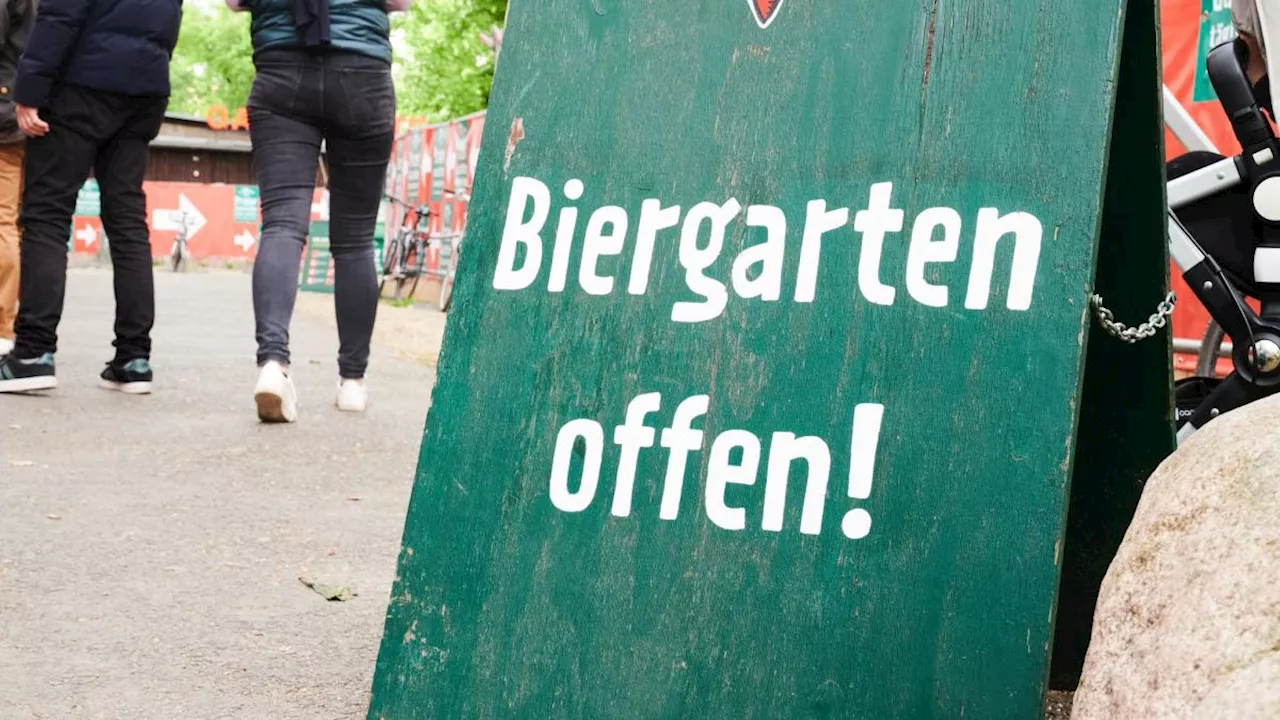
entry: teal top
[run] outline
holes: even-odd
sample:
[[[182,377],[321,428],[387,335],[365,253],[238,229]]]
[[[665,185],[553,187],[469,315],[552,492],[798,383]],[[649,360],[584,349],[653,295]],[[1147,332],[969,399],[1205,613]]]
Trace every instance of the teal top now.
[[[356,53],[391,62],[390,24],[385,3],[381,0],[329,0],[330,24],[330,49]],[[291,0],[240,0],[239,6],[252,12],[251,36],[255,54],[271,50],[302,50],[304,46],[295,29]]]

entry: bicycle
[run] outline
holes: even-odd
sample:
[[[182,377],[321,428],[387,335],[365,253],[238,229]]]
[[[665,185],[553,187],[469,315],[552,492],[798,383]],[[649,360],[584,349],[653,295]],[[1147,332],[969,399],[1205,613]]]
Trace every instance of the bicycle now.
[[[178,219],[179,226],[170,254],[172,272],[181,272],[186,269],[188,262],[187,244],[188,240],[189,228],[187,221],[187,213],[183,211],[175,211],[172,216]]]
[[[413,206],[385,193],[385,198],[393,204],[406,210],[400,227],[384,248],[382,275],[379,284],[379,297],[383,295],[386,284],[391,279],[395,284],[394,301],[400,301],[414,296],[420,278],[425,268],[426,253],[430,237],[428,229],[430,221],[434,214],[427,206]]]
[[[435,305],[440,312],[447,312],[451,305],[456,274],[456,261],[462,233],[442,233],[434,236],[430,230],[430,221],[436,214],[426,206],[413,206],[389,195],[383,195],[386,199],[405,210],[405,215],[400,228],[388,243],[384,251],[384,260],[378,295],[382,296],[388,279],[396,282],[394,300],[399,301],[413,297],[420,278],[426,274],[439,280],[440,288]],[[440,265],[436,270],[426,269],[427,252],[434,247],[438,249]]]

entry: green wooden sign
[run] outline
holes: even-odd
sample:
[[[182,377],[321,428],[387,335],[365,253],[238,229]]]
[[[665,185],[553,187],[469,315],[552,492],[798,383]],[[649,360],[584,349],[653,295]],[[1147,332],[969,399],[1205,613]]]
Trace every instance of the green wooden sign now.
[[[1089,296],[1100,291],[1121,318],[1146,318],[1167,287],[1155,0],[1099,0],[1091,4],[926,0],[693,0],[683,3],[547,0],[513,3],[487,121],[465,247],[373,688],[369,718],[1035,718],[1040,714],[1059,617],[1055,678],[1071,683],[1087,640],[1093,597],[1147,474],[1172,447],[1168,338],[1130,348],[1090,327]]]

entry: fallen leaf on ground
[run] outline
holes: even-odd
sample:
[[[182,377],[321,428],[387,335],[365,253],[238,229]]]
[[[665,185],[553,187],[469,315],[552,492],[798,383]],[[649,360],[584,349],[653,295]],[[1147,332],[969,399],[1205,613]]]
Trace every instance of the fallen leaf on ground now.
[[[340,585],[330,585],[317,583],[314,579],[306,576],[302,576],[297,579],[304,585],[329,601],[334,602],[343,602],[348,601],[359,595],[346,586]]]
[[[58,520],[62,519],[62,516],[57,514],[48,514],[46,517],[51,520]]]

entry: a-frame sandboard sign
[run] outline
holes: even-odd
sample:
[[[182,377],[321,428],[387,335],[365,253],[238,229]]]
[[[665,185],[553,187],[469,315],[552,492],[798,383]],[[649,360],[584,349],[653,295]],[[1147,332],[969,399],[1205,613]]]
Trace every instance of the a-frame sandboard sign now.
[[[486,127],[461,267],[373,688],[369,718],[1037,718],[1049,680],[1056,618],[1060,616],[1056,676],[1070,684],[1086,644],[1094,595],[1148,473],[1173,448],[1168,337],[1129,347],[1091,327],[1090,296],[1099,291],[1121,318],[1144,318],[1165,294],[1167,279],[1156,0],[1045,2],[1018,0],[636,0],[514,0]]]

